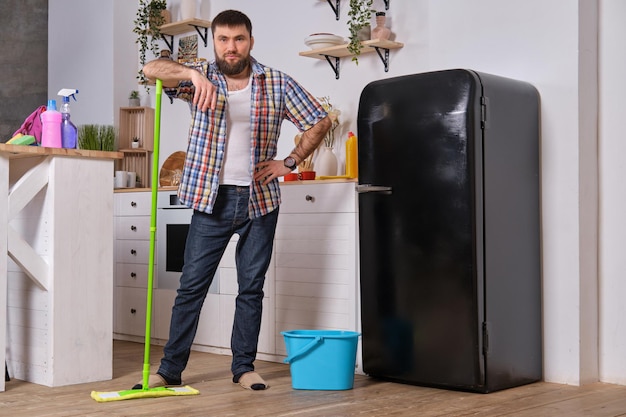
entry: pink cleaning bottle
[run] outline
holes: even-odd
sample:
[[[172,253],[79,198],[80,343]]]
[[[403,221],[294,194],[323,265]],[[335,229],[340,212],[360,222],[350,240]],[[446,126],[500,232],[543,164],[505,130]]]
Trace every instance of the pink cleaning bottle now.
[[[61,126],[62,120],[62,116],[60,112],[56,110],[56,100],[50,99],[52,100],[48,100],[47,110],[41,114],[42,126],[42,133],[41,146],[53,148],[61,148],[62,146]]]

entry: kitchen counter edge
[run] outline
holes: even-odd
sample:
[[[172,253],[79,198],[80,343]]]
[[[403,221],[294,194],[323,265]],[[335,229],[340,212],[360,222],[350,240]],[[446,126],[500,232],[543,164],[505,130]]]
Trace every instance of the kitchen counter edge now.
[[[359,181],[356,179],[327,179],[325,180],[309,180],[287,181],[281,181],[280,185],[283,186],[297,185],[316,184],[340,183],[351,182],[355,183]],[[142,192],[150,192],[152,188],[119,188],[114,190],[115,193]],[[177,186],[163,186],[158,188],[158,191],[173,191],[177,190]]]

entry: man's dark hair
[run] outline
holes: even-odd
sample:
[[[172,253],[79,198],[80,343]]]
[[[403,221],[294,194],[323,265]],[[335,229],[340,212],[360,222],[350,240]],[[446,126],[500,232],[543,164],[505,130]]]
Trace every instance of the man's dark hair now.
[[[252,24],[249,18],[243,13],[239,11],[235,10],[227,10],[220,12],[212,21],[211,28],[213,35],[217,26],[230,26],[228,27],[244,25],[249,33],[250,36],[252,36]]]

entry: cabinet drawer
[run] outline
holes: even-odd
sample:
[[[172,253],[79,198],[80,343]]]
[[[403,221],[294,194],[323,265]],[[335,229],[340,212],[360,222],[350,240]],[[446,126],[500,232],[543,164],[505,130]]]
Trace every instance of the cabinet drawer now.
[[[346,182],[347,183],[305,184],[281,185],[281,190],[282,202],[280,210],[281,213],[310,213],[333,212],[356,212],[356,183]]]
[[[115,290],[116,303],[115,320],[115,333],[138,336],[145,335],[146,300],[146,289],[118,287]]]
[[[116,274],[116,286],[130,287],[143,288],[147,288],[148,274],[148,264],[132,263],[117,263],[115,272]],[[153,281],[153,288],[155,288],[156,278]]]
[[[135,193],[115,193],[115,216],[126,216],[143,215],[150,216],[151,210],[151,192],[139,192]]]
[[[118,263],[131,263],[148,264],[149,258],[149,252],[150,244],[149,240],[116,240],[115,245],[116,257],[115,261]]]
[[[115,239],[123,239],[150,240],[150,216],[124,216],[115,218]]]

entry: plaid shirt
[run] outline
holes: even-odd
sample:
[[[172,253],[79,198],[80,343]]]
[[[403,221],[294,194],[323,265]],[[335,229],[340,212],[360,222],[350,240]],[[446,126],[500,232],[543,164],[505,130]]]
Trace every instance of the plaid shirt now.
[[[228,105],[227,98],[228,94],[226,79],[214,63],[205,63],[191,65],[196,69],[206,74],[208,79],[217,86],[217,104],[215,110],[201,111],[191,103],[195,86],[189,81],[180,82],[177,87],[163,89],[168,96],[182,99],[188,102],[191,110],[191,122],[187,152],[178,194],[181,202],[191,208],[208,213],[212,212],[219,188],[219,175],[223,165],[227,134],[226,110]],[[252,58],[251,110],[250,118],[251,130],[251,149],[249,169],[252,178],[254,174],[254,167],[258,162],[275,159],[282,121],[286,119],[293,123],[299,131],[306,131],[324,118],[327,114],[315,98],[287,74],[262,65]],[[280,194],[279,181],[275,179],[266,185],[253,179],[250,189],[249,214],[251,218],[262,216],[276,209],[280,203]]]

